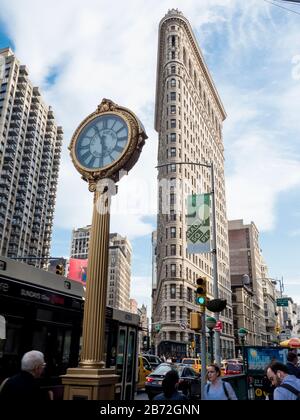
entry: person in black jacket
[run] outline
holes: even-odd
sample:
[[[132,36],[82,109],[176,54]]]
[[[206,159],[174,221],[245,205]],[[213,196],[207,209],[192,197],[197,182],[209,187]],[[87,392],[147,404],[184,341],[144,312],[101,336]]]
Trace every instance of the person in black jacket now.
[[[288,373],[291,375],[293,375],[300,379],[300,370],[298,366],[297,367],[298,361],[298,355],[292,352],[288,352],[286,365],[288,369]]]
[[[39,401],[51,399],[51,395],[47,392],[42,391],[39,385],[38,378],[40,378],[46,366],[43,353],[33,350],[24,354],[21,361],[21,372],[5,380],[4,381],[1,386],[0,397],[0,401],[5,401],[9,400],[18,401]]]
[[[164,378],[162,383],[163,393],[159,394],[153,398],[155,401],[170,400],[187,400],[187,397],[181,393],[178,392],[177,388],[179,380],[179,376],[177,371],[173,369],[172,369],[166,373],[165,378]]]

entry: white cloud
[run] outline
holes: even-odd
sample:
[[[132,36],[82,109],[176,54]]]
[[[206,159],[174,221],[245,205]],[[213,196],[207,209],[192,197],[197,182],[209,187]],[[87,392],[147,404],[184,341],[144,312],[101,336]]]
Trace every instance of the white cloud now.
[[[58,122],[65,130],[64,150],[60,172],[55,220],[55,227],[71,228],[91,223],[92,211],[92,195],[72,166],[67,149],[72,133],[84,117],[95,110],[104,96],[135,111],[144,124],[149,136],[138,163],[128,176],[119,183],[119,191],[112,208],[124,211],[121,215],[112,215],[112,229],[132,238],[150,233],[152,227],[142,217],[156,212],[156,187],[157,135],[153,130],[158,24],[169,8],[178,7],[190,21],[207,56],[214,64],[216,76],[221,81],[217,84],[228,114],[224,132],[225,154],[228,169],[227,186],[228,217],[254,221],[260,229],[267,230],[276,227],[275,210],[281,192],[300,187],[299,157],[293,148],[286,148],[287,139],[295,146],[298,142],[300,97],[300,82],[292,77],[292,57],[300,53],[299,24],[287,14],[287,21],[280,25],[275,22],[272,6],[258,0],[243,2],[239,0],[188,0],[183,4],[178,0],[163,0],[156,2],[141,0],[115,1],[113,5],[103,0],[57,0],[47,3],[36,0],[0,0],[1,18],[16,46],[16,53],[21,62],[26,64],[34,84],[41,86],[46,102],[53,106]],[[216,34],[222,35],[220,53],[205,43]],[[260,54],[268,49],[267,68],[260,67]],[[149,282],[149,278],[133,281],[134,288]],[[53,76],[54,84],[49,83],[49,76]]]
[[[260,230],[269,230],[275,228],[275,207],[278,199],[280,199],[280,193],[296,187],[300,188],[300,162],[294,159],[285,151],[284,147],[272,147],[272,138],[268,132],[261,131],[245,134],[235,141],[232,146],[231,168],[227,180],[228,219],[238,219],[242,215],[246,222],[254,221]]]
[[[131,288],[131,296],[129,297],[136,299],[139,307],[143,304],[148,307],[147,308],[148,317],[151,317],[151,296],[152,292],[151,283],[151,278],[149,277],[132,277]]]

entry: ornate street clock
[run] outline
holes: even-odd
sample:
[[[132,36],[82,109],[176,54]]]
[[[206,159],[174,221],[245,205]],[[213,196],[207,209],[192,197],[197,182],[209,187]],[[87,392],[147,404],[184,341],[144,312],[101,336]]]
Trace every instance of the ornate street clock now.
[[[103,99],[96,111],[88,116],[79,126],[75,131],[70,144],[71,157],[76,168],[81,174],[84,179],[89,182],[89,189],[95,192],[95,186],[97,181],[103,178],[109,178],[117,182],[119,179],[119,171],[122,170],[128,171],[133,167],[137,160],[147,137],[144,127],[136,116],[128,109],[120,106],[107,99]]]
[[[89,184],[89,189],[94,196],[93,214],[89,245],[86,287],[84,310],[81,354],[79,368],[69,368],[62,381],[65,386],[64,399],[92,399],[99,400],[114,399],[115,385],[119,380],[113,368],[105,368],[104,344],[105,340],[105,317],[107,290],[109,234],[110,229],[110,197],[116,193],[115,182],[120,181],[120,171],[128,171],[133,167],[137,160],[147,137],[144,127],[135,115],[128,109],[117,105],[109,100],[103,99],[96,111],[88,116],[79,126],[74,133],[69,147],[73,163],[82,176]]]

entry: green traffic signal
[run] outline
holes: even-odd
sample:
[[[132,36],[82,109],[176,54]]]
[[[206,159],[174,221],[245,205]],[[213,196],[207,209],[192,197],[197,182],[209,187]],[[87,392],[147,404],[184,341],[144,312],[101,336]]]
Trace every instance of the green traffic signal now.
[[[200,296],[196,298],[197,303],[201,305],[205,305],[205,298],[204,296]]]
[[[196,293],[196,303],[200,305],[206,305],[207,300],[206,296],[207,292],[207,281],[205,277],[198,277],[196,281],[197,286]]]

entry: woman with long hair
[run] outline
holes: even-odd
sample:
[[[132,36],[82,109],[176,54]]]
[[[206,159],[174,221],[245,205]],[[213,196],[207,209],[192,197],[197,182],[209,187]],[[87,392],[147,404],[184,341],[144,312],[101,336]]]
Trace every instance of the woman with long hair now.
[[[237,397],[232,387],[229,382],[222,381],[221,376],[221,371],[218,365],[212,364],[207,367],[207,376],[208,382],[205,386],[204,395],[204,400],[237,400]]]

